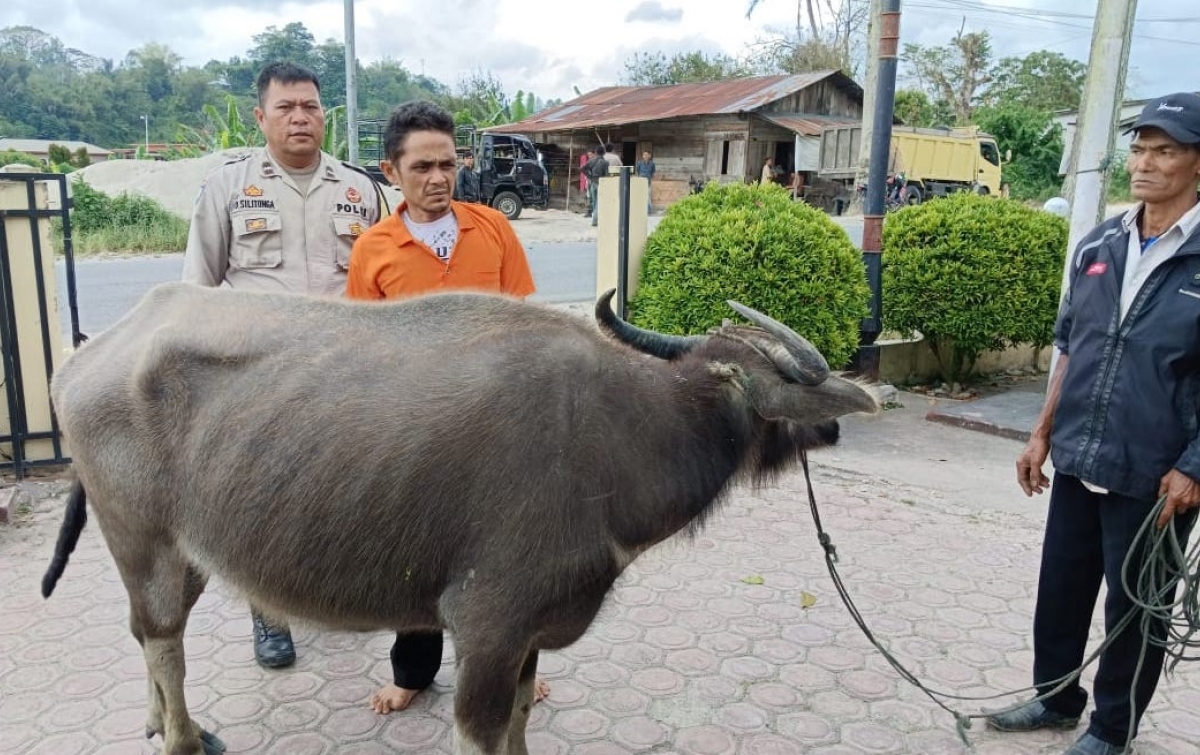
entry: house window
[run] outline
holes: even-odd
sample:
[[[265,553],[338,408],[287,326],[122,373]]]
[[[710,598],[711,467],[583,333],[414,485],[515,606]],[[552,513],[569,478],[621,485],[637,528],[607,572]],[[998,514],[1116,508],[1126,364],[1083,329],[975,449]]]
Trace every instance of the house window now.
[[[728,171],[730,148],[730,142],[727,140],[722,143],[722,153],[720,175],[727,175]]]

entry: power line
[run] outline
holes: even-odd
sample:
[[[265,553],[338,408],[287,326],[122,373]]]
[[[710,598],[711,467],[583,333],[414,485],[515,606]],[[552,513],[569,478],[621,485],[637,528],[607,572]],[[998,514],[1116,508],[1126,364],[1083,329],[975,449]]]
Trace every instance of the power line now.
[[[1057,18],[1071,18],[1093,20],[1091,16],[1055,11],[1039,11],[1008,6],[986,6],[961,0],[927,0],[927,3],[910,3],[907,8],[924,9],[931,12],[923,14],[921,10],[913,11],[921,15],[931,15],[949,10],[961,11],[965,17],[971,17],[973,13],[982,12],[1000,13],[1006,16],[1025,19],[1029,21],[1088,31],[1092,28],[1090,24],[1085,25],[1059,20]],[[1189,46],[1200,47],[1200,41],[1181,39],[1134,33],[1133,37],[1137,39]],[[1028,29],[1028,24],[998,21],[990,19],[986,22],[989,28]],[[1145,19],[1144,22],[1160,23],[1187,23],[1200,22],[1200,17],[1180,17],[1173,19]]]

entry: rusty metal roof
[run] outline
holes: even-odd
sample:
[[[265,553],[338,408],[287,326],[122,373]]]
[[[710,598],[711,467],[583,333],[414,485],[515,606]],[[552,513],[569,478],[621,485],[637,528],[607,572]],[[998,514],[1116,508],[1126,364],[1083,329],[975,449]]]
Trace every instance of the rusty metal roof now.
[[[703,83],[642,87],[604,87],[553,108],[538,113],[522,121],[489,129],[493,132],[534,133],[616,126],[631,123],[688,116],[730,114],[753,111],[833,76],[838,85],[861,97],[861,88],[851,79],[838,71],[827,70],[802,74],[742,78]]]
[[[806,136],[819,136],[823,129],[833,126],[857,125],[862,122],[858,119],[835,116],[830,116],[801,113],[797,114],[759,113],[763,118],[798,134]]]

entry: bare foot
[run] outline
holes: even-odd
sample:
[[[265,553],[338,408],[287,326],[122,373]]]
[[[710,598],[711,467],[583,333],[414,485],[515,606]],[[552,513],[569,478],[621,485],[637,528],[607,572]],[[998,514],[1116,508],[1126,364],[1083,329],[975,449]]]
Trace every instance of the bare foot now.
[[[374,693],[371,698],[369,705],[374,712],[381,714],[387,714],[394,711],[402,711],[409,707],[421,690],[412,690],[399,687],[393,683],[389,683]],[[543,701],[549,696],[551,688],[548,682],[539,676],[535,681],[534,700],[535,704]]]
[[[374,693],[371,698],[369,704],[372,710],[379,714],[387,714],[394,711],[402,711],[409,707],[421,690],[413,690],[399,687],[393,683],[389,683]]]

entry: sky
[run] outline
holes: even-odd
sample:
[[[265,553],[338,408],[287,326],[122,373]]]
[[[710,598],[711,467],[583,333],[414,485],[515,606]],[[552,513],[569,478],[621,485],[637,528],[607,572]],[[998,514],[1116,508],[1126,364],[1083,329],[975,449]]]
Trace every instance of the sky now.
[[[626,61],[637,52],[703,51],[739,57],[772,30],[795,29],[796,0],[761,0],[750,19],[746,17],[747,0],[608,0],[604,2],[504,0],[354,0],[357,55],[362,62],[390,58],[455,88],[461,77],[473,71],[491,72],[510,94],[533,91],[540,99],[571,99],[576,93],[619,83]],[[120,62],[129,51],[151,42],[166,44],[193,67],[247,53],[255,34],[299,20],[320,40],[344,37],[345,0],[175,0],[151,8],[142,0],[7,0],[0,4],[0,27],[29,24],[59,38],[67,47]],[[1095,0],[902,0],[901,42],[945,46],[959,29],[991,32],[995,59],[1047,49],[1087,62]],[[1127,93],[1134,98],[1181,90],[1200,90],[1200,4],[1195,0],[1141,0],[1138,6]],[[818,6],[838,5],[841,0],[818,0]]]

